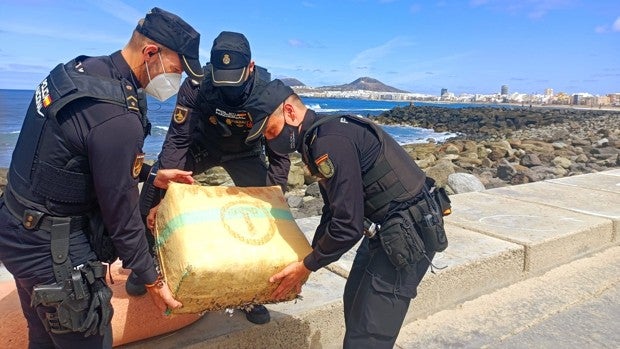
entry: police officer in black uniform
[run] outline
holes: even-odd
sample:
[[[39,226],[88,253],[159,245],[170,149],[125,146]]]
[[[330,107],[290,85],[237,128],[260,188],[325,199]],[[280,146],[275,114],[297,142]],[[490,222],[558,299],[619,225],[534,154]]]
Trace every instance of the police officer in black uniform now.
[[[200,79],[203,74],[198,58],[199,34],[178,16],[154,7],[138,24],[129,42],[123,49],[108,56],[93,57],[81,56],[54,68],[37,88],[28,110],[13,154],[4,195],[0,200],[0,259],[15,280],[23,312],[29,326],[29,348],[111,348],[112,340],[110,323],[113,312],[110,301],[112,294],[105,281],[106,263],[120,257],[124,268],[130,269],[149,285],[149,292],[154,301],[162,310],[181,306],[158,274],[148,247],[138,207],[138,182],[145,179],[148,169],[142,166],[144,155],[141,147],[151,128],[146,116],[145,92],[163,101],[178,91],[183,70],[194,79]],[[192,183],[191,172],[171,169],[157,172],[154,183],[165,188],[170,180]]]
[[[445,249],[447,242],[443,228],[443,219],[432,182],[406,153],[386,132],[369,120],[353,116],[319,116],[305,106],[292,89],[276,79],[267,85],[262,94],[249,103],[248,109],[255,122],[247,141],[255,139],[263,134],[273,151],[283,154],[298,151],[313,175],[319,177],[320,189],[324,202],[323,212],[312,242],[313,251],[302,260],[291,264],[270,278],[270,282],[280,283],[272,296],[280,300],[293,288],[298,292],[310,273],[337,260],[363,237],[346,284],[343,298],[346,329],[344,348],[391,348],[394,344],[411,300],[415,297],[417,287],[429,267],[435,251]]]
[[[244,142],[254,122],[246,110],[246,102],[270,80],[270,75],[267,70],[256,65],[252,59],[249,42],[242,33],[223,31],[215,38],[211,51],[211,61],[204,67],[205,77],[200,85],[189,76],[181,87],[168,131],[158,161],[159,168],[181,168],[198,174],[216,166],[222,166],[228,173],[237,187],[279,185],[285,191],[290,163],[288,155],[274,154],[268,147],[264,150],[261,138],[249,143]],[[245,310],[247,320],[261,325],[270,321],[269,311],[263,305],[257,305]],[[147,185],[143,191],[141,199],[144,203],[143,215],[148,215],[148,209],[157,203],[157,197],[161,195],[151,193],[153,187]],[[144,292],[140,284],[133,281],[135,277],[130,277],[126,288],[129,294],[139,295]],[[265,160],[265,150],[269,160],[269,166]]]

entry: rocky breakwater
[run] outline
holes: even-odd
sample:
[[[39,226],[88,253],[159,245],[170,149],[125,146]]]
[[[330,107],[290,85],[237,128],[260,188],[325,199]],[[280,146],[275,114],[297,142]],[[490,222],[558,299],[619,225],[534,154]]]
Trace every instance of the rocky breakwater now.
[[[403,146],[425,172],[454,193],[508,185],[521,184],[559,177],[596,172],[620,166],[620,111],[538,107],[532,108],[513,107],[509,108],[453,108],[407,106],[392,109],[373,119],[380,124],[400,124],[433,129],[437,132],[450,132],[460,134],[439,145],[430,139],[428,143],[407,145]]]

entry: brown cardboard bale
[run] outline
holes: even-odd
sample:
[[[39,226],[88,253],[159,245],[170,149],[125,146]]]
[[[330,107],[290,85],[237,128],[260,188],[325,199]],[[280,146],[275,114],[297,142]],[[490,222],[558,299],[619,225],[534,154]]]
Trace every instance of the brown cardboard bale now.
[[[197,313],[254,304],[276,303],[269,297],[278,285],[269,283],[268,278],[292,262],[302,260],[311,250],[308,242],[293,218],[280,187],[234,187],[202,186],[171,183],[158,209],[155,229],[158,255],[162,272],[176,299],[183,303],[183,307],[172,312],[177,313]],[[298,295],[292,292],[288,295],[287,300],[293,299]]]

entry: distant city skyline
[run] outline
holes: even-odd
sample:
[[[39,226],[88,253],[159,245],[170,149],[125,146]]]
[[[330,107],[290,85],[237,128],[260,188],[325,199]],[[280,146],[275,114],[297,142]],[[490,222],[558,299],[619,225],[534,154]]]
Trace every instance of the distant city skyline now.
[[[577,92],[572,93],[567,91],[557,91],[551,87],[544,88],[542,91],[535,93],[530,93],[522,91],[513,91],[508,84],[499,84],[496,91],[492,91],[488,93],[480,93],[463,91],[460,95],[474,94],[483,95],[494,94],[501,95],[518,94],[541,95],[552,95],[555,93],[560,93],[570,95],[582,95],[605,96],[611,94],[620,94],[620,92],[608,92],[599,94],[595,94],[587,91]],[[442,96],[448,93],[454,94],[455,93],[448,88],[442,88],[436,93],[423,93],[412,91],[406,91],[410,94],[422,94],[432,96]],[[324,89],[328,86],[311,86],[306,84],[302,81],[294,77],[279,77],[282,78],[295,79],[304,84],[307,88],[320,89]],[[339,86],[348,84],[353,82],[346,83],[330,85],[331,86]],[[388,84],[384,84],[390,87],[395,87]],[[377,79],[380,83],[385,83]],[[369,78],[375,79],[373,77],[366,77]],[[357,79],[364,78],[365,77],[361,77]]]
[[[569,94],[586,93],[601,95],[620,92],[620,0],[532,0],[524,1],[502,0],[440,0],[432,1],[378,0],[329,0],[201,2],[162,0],[155,3],[138,0],[84,0],[79,2],[64,0],[3,0],[0,15],[0,89],[33,89],[55,65],[82,54],[94,56],[108,54],[124,46],[137,22],[154,5],[180,15],[201,33],[200,61],[204,64],[209,60],[209,52],[213,39],[223,30],[240,31],[248,37],[256,64],[267,68],[274,78],[294,77],[310,86],[324,86],[344,84],[363,76],[375,78],[390,86],[415,93],[438,95],[443,87],[456,94],[468,93],[485,94],[495,93],[505,84],[513,91],[530,94],[542,94],[549,88]]]

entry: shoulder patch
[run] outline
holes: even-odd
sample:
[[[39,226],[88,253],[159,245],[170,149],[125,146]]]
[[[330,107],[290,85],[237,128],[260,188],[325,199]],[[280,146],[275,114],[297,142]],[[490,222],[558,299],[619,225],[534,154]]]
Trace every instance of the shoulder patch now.
[[[138,153],[136,155],[132,169],[132,174],[133,178],[137,178],[139,175],[141,171],[142,166],[143,166],[145,154],[143,153]]]
[[[335,171],[334,166],[332,162],[329,158],[329,157],[328,153],[324,154],[319,157],[314,161],[320,173],[326,178],[331,178],[334,174]]]
[[[189,109],[181,106],[177,104],[173,113],[173,119],[175,123],[179,124],[183,123],[186,119],[189,111]]]

